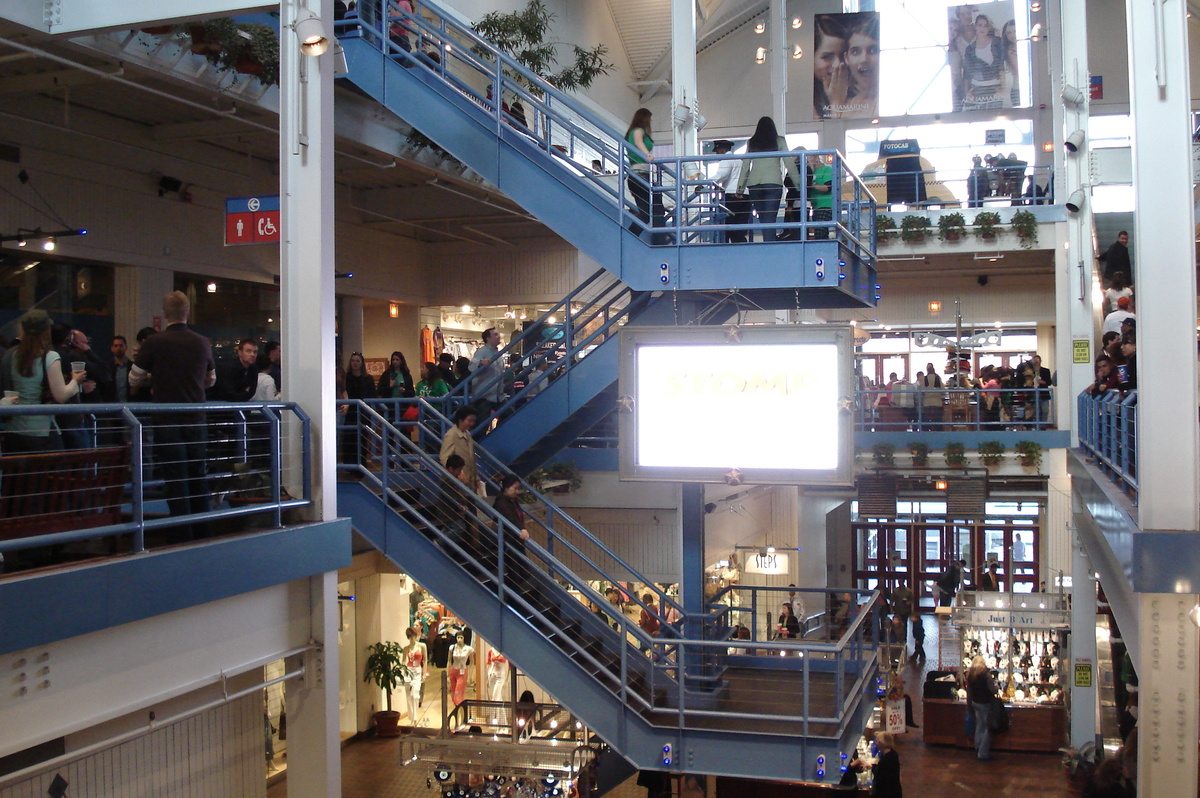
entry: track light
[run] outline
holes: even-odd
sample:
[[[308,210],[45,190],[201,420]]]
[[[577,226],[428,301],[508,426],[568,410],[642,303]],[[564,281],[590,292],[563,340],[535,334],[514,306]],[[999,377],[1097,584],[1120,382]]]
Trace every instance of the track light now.
[[[1064,85],[1061,95],[1064,102],[1068,105],[1074,107],[1081,107],[1087,99],[1086,95],[1079,89],[1070,85]]]
[[[673,114],[673,121],[677,127],[682,127],[687,121],[690,115],[690,110],[686,105],[676,105]]]
[[[1065,204],[1067,210],[1071,213],[1078,213],[1086,202],[1086,192],[1081,188],[1071,193]]]
[[[1042,7],[1042,3],[1038,0],[1034,0],[1030,5],[1030,12],[1036,13],[1040,11]]]
[[[1030,35],[1030,40],[1033,42],[1037,42],[1041,40],[1042,34],[1042,23],[1038,22],[1031,28]]]
[[[42,246],[45,251],[54,251],[56,248],[56,242],[54,238],[49,238],[44,241]]]
[[[763,47],[757,47],[755,57],[755,61],[758,65],[764,63],[766,55],[767,48]]]
[[[1083,146],[1085,139],[1085,132],[1081,129],[1077,129],[1066,138],[1064,145],[1067,151],[1071,153],[1075,153]]]
[[[704,129],[708,122],[707,118],[701,114],[697,113],[694,118],[695,127],[698,132]]]
[[[315,57],[324,54],[329,46],[329,40],[326,35],[323,23],[319,17],[309,9],[303,9],[298,14],[293,28],[300,43],[300,50],[305,55]]]
[[[765,21],[759,20],[755,26],[755,34],[763,34],[765,31]]]
[[[792,59],[798,59],[802,58],[803,54],[802,48],[800,44],[794,44],[792,51]]]
[[[794,17],[791,22],[791,27],[794,29],[801,29],[803,22],[800,17]]]

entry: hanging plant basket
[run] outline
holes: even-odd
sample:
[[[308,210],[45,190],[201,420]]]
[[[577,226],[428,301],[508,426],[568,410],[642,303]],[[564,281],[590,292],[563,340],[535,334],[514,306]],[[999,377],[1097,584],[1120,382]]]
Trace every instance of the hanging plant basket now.
[[[234,67],[235,71],[242,74],[259,76],[264,70],[264,66],[251,56],[246,55],[240,58],[236,61]]]
[[[169,25],[163,25],[159,26],[153,26],[141,28],[140,31],[147,34],[159,36],[170,34],[173,30],[173,26]]]

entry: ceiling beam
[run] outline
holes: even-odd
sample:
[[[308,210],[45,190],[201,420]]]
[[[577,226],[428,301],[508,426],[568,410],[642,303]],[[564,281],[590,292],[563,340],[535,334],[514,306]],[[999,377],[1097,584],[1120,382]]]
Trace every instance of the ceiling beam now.
[[[165,142],[209,139],[236,136],[245,136],[249,134],[260,134],[265,137],[273,134],[269,131],[249,130],[245,123],[230,114],[228,118],[156,125],[150,130],[152,139]],[[277,117],[266,121],[270,125],[277,124]]]
[[[49,72],[33,73],[0,79],[0,96],[4,95],[45,92],[67,87],[93,84],[101,82],[102,78],[92,74],[75,70],[68,69]],[[121,74],[123,69],[112,74]]]
[[[266,3],[249,0],[173,0],[168,4],[158,0],[123,0],[119,2],[100,2],[96,0],[6,0],[1,6],[0,18],[10,21],[19,26],[52,35],[75,35],[112,30],[126,30],[150,25],[171,24],[198,19],[241,15],[278,8],[278,3]]]

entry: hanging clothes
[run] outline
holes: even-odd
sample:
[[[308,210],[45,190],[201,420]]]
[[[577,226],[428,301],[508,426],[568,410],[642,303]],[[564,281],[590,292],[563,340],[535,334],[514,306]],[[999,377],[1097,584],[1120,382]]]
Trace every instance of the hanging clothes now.
[[[434,335],[432,330],[426,325],[420,330],[421,363],[432,362],[436,363],[437,359],[436,353],[434,347]]]
[[[431,358],[430,362],[437,362],[437,356],[444,352],[446,348],[446,343],[444,335],[441,330],[440,325],[434,328],[432,335],[433,339],[433,346],[435,357]]]

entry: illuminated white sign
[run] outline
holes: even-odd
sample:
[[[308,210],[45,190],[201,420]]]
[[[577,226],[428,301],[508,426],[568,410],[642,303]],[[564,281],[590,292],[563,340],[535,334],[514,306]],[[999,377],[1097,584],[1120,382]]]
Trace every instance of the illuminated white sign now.
[[[835,343],[785,343],[777,344],[642,346],[637,352],[637,426],[636,459],[638,466],[659,467],[824,470],[837,468],[839,456],[838,414],[839,350]]]
[[[789,566],[787,553],[776,552],[764,554],[760,553],[747,557],[744,568],[745,573],[753,574],[776,575],[787,574]]]

